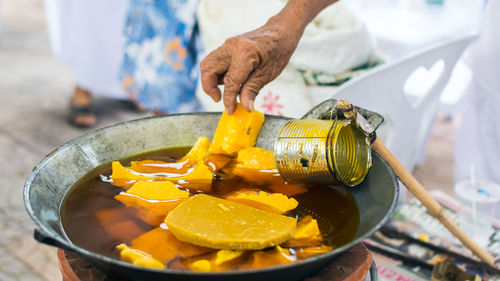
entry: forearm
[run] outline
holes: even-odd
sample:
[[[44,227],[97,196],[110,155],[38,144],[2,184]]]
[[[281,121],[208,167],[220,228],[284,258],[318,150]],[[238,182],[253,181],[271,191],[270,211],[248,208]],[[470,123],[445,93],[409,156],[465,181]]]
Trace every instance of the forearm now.
[[[276,15],[268,21],[279,21],[285,24],[291,28],[298,29],[301,34],[309,22],[310,23],[319,12],[328,6],[337,1],[338,0],[290,0],[284,8]]]
[[[201,63],[201,78],[204,91],[218,102],[222,96],[227,113],[231,114],[236,108],[237,97],[239,96],[242,106],[250,113],[253,109],[253,103],[260,90],[268,83],[277,77],[286,66],[296,47],[306,26],[323,9],[337,0],[290,0],[280,12],[268,20],[266,24],[255,30],[227,39],[223,45],[209,54]],[[225,86],[223,96],[217,85],[222,80]]]

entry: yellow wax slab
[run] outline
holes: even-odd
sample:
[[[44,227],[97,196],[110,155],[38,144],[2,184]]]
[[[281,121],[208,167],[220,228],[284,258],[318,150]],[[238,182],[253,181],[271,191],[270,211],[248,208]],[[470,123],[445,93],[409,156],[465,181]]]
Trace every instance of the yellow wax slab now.
[[[232,201],[247,205],[259,209],[280,214],[282,214],[294,209],[298,206],[298,202],[294,198],[290,198],[280,193],[275,193],[269,194],[263,191],[258,192],[250,191],[244,191],[242,192],[237,192],[236,194],[228,196],[226,199]]]
[[[218,249],[249,250],[258,250],[278,245],[291,238],[296,228],[296,219],[289,217],[261,210],[238,203],[199,193],[182,203],[169,213],[165,221],[170,230],[179,240],[200,246]]]
[[[234,156],[242,149],[249,147],[254,146],[261,128],[265,120],[265,115],[256,110],[250,113],[245,110],[242,105],[238,103],[233,114],[229,115],[224,111],[220,119],[213,138],[212,142],[209,147],[209,152],[215,154],[222,154]]]

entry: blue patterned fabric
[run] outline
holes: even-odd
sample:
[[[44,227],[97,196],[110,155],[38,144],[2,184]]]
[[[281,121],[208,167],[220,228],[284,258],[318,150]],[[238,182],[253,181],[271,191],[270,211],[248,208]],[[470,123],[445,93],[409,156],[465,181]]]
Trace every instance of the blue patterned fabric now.
[[[196,56],[199,42],[199,35],[196,23],[196,8],[199,0],[142,0],[130,0],[129,8],[124,33],[125,39],[124,56],[121,68],[121,77],[124,87],[130,98],[150,110],[158,110],[164,113],[186,112],[199,110],[199,104],[195,97],[195,93],[199,70]]]

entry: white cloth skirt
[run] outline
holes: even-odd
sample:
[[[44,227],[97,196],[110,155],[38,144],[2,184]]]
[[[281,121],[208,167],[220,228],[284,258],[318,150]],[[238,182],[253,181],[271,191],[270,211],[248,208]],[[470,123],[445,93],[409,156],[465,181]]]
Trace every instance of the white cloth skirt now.
[[[122,50],[123,42],[123,30],[128,4],[127,0],[45,0],[47,23],[51,43],[54,54],[60,61],[70,66],[75,73],[77,85],[86,89],[95,94],[122,99],[126,98],[119,76],[120,66],[123,54]]]

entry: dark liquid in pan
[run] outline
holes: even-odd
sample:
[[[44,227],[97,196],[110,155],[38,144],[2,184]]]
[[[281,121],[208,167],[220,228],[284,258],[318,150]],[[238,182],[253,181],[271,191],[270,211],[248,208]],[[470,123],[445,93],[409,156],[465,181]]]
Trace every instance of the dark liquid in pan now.
[[[93,252],[114,258],[119,259],[119,253],[115,247],[122,243],[129,243],[138,236],[137,231],[130,233],[122,233],[122,239],[118,240],[107,233],[96,215],[100,211],[110,209],[118,210],[128,219],[136,223],[142,233],[146,233],[156,227],[143,222],[133,214],[133,209],[112,198],[124,189],[102,181],[101,176],[111,176],[111,165],[107,164],[97,168],[89,173],[75,184],[65,198],[61,207],[61,219],[64,231],[70,240],[78,246]],[[288,214],[300,218],[309,214],[318,221],[319,228],[324,237],[323,243],[330,246],[339,247],[349,242],[355,237],[359,224],[359,209],[353,196],[346,187],[316,185],[308,187],[309,191],[305,193],[293,196],[299,203],[297,209]],[[120,161],[124,166],[128,166],[130,161],[147,160],[159,160],[167,162],[172,162],[182,157],[190,148],[174,148],[146,153],[128,158]],[[217,177],[213,180],[212,191],[207,194],[221,197],[237,189],[255,187],[255,184],[249,184],[240,178],[224,181]]]

